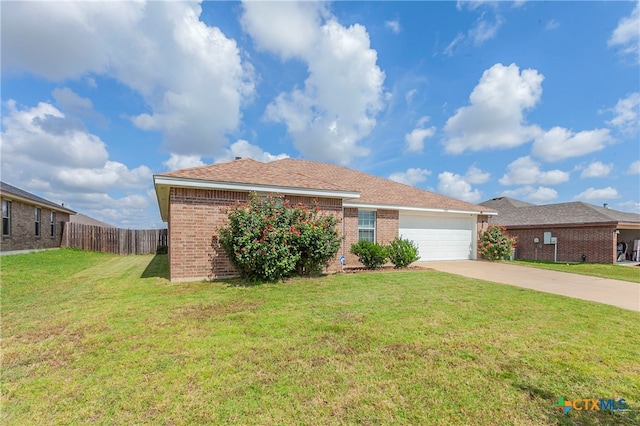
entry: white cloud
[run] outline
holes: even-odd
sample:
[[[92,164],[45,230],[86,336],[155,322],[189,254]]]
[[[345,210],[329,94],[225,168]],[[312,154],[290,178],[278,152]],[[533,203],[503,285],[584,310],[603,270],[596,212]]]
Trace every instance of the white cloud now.
[[[620,53],[634,55],[636,61],[640,60],[640,3],[636,3],[636,6],[633,10],[630,16],[621,19],[608,41],[608,46],[618,48]]]
[[[57,88],[53,90],[52,95],[58,104],[66,111],[70,111],[79,110],[84,111],[93,109],[93,105],[90,99],[84,98],[78,95],[69,88]]]
[[[640,160],[636,161],[635,161],[630,164],[627,171],[627,174],[633,175],[640,174]]]
[[[621,211],[625,211],[635,213],[639,213],[640,215],[640,202],[632,201],[625,201],[627,202],[622,202],[617,204],[617,206]]]
[[[469,30],[468,35],[469,38],[475,46],[480,46],[486,41],[495,37],[499,29],[504,22],[503,18],[500,16],[496,16],[493,22],[485,18],[485,14],[483,13],[476,23],[474,27]]]
[[[389,28],[393,33],[397,34],[401,31],[401,27],[399,22],[396,18],[396,20],[386,21],[385,23],[385,27]]]
[[[429,137],[432,137],[435,133],[436,129],[435,125],[428,128],[424,128],[424,126],[431,118],[427,116],[423,116],[417,123],[417,127],[409,133],[405,134],[405,147],[406,151],[411,152],[422,152],[424,145],[424,140]]]
[[[171,153],[170,158],[162,163],[169,171],[201,166],[205,164],[204,163],[199,155],[180,155]]]
[[[462,33],[458,33],[455,38],[451,41],[443,51],[444,54],[450,57],[454,55],[457,46],[458,46],[465,41],[465,35]]]
[[[418,91],[417,89],[412,89],[405,93],[405,99],[407,103],[407,104],[411,104],[414,98]]]
[[[430,176],[432,172],[430,170],[418,168],[410,168],[403,172],[397,172],[390,175],[389,178],[390,180],[409,185],[413,186],[417,184],[426,180],[427,176]]]
[[[524,111],[534,107],[541,97],[543,76],[533,69],[520,70],[514,63],[508,66],[497,64],[484,72],[479,82],[470,95],[470,105],[458,109],[455,114],[448,119],[444,128],[446,135],[444,142],[445,150],[450,153],[458,154],[468,150],[475,151],[516,147],[529,141],[541,133],[540,127],[525,125]]]
[[[587,201],[605,201],[611,199],[619,198],[620,196],[615,188],[609,187],[598,189],[591,187],[574,197],[574,199],[578,200]]]
[[[500,185],[530,185],[534,184],[549,185],[553,185],[569,181],[570,173],[559,170],[542,171],[539,163],[527,156],[516,159],[507,166],[507,171],[499,181]]]
[[[65,113],[66,118],[68,122],[75,122],[78,128],[84,128],[83,122],[87,121],[93,121],[102,127],[107,127],[108,120],[104,116],[93,109],[93,104],[90,99],[81,97],[69,88],[65,87],[63,88],[57,88],[52,91],[52,95],[58,105]]]
[[[495,14],[498,8],[498,2],[490,1],[477,0],[475,1],[458,1],[456,5],[458,10],[466,9],[472,11],[478,10],[481,6],[491,6],[493,18],[488,14],[486,10],[480,14],[474,24],[466,33],[462,32],[458,32],[457,36],[443,49],[443,54],[449,56],[453,56],[457,48],[462,45],[472,45],[477,47],[480,46],[497,35],[498,31],[505,22],[501,15]]]
[[[216,162],[219,162],[232,160],[237,157],[246,158],[250,158],[264,162],[269,162],[289,157],[288,155],[283,153],[276,155],[263,151],[259,146],[251,144],[245,140],[238,140],[230,146],[223,156],[216,157]]]
[[[244,1],[241,22],[244,30],[252,36],[254,42],[258,48],[276,53],[284,59],[295,57],[303,58],[307,56],[310,47],[316,45],[322,36],[319,30],[322,24],[322,18],[328,16],[328,11],[325,4],[314,2],[285,2],[277,3]]]
[[[296,88],[287,93],[281,93],[267,107],[265,114],[267,120],[284,123],[298,150],[307,158],[348,164],[354,157],[367,155],[370,150],[358,145],[359,141],[370,133],[376,125],[376,116],[385,105],[383,86],[385,75],[377,65],[377,52],[370,48],[369,34],[362,25],[343,26],[330,16],[322,4],[284,2],[276,3],[244,2],[243,27],[252,37],[257,45],[280,55],[284,60],[294,56],[306,63],[309,74],[302,88]],[[301,35],[294,31],[300,22],[304,29]],[[275,25],[282,20],[287,25]]]
[[[476,203],[480,201],[483,193],[477,189],[472,189],[472,185],[486,183],[490,178],[490,174],[481,170],[474,165],[472,165],[463,176],[446,171],[438,175],[439,182],[438,189],[443,194],[469,202]]]
[[[555,127],[538,136],[535,141],[532,148],[532,154],[548,161],[559,161],[568,158],[581,156],[601,150],[614,140],[611,138],[609,129],[597,129],[575,133],[570,130],[560,127]]]
[[[588,165],[581,173],[581,178],[597,178],[606,177],[613,169],[613,164],[605,164],[599,161],[595,161]]]
[[[476,203],[481,200],[482,194],[478,189],[473,189],[470,183],[462,176],[446,171],[438,175],[439,182],[438,187],[439,192],[445,195],[472,203]]]
[[[239,125],[241,104],[253,95],[254,84],[250,65],[242,62],[236,42],[228,38],[216,27],[210,27],[199,20],[202,7],[197,3],[161,2],[139,2],[9,2],[3,5],[3,38],[2,67],[4,72],[25,71],[53,80],[80,79],[92,74],[101,75],[116,79],[141,95],[150,109],[130,118],[140,129],[161,131],[168,151],[182,155],[214,155],[228,143],[224,135]]]
[[[556,29],[560,27],[560,23],[554,19],[550,19],[552,20],[548,21],[545,27],[545,30],[552,30]]]
[[[491,0],[458,0],[456,3],[456,7],[458,10],[462,10],[465,8],[472,11],[477,9],[482,6],[490,6],[496,8],[498,3],[497,1]]]
[[[136,188],[143,188],[148,186],[152,175],[151,169],[143,165],[131,170],[121,163],[112,161],[107,161],[102,168],[86,168],[64,169],[58,170],[55,176],[59,182],[63,183],[68,188],[73,188],[86,191],[107,192],[112,188],[118,187],[131,189]]]
[[[639,117],[640,103],[640,92],[629,93],[631,94],[624,98],[618,100],[612,111],[615,115],[615,117],[606,123],[617,128],[625,135],[632,135],[638,132],[640,119]]]
[[[540,186],[536,187],[532,186],[525,186],[523,187],[511,190],[505,190],[501,195],[513,198],[520,199],[539,204],[543,204],[548,203],[558,197],[558,192],[551,188]]]
[[[482,184],[487,182],[490,178],[490,173],[482,171],[482,170],[472,165],[468,170],[464,177],[466,181],[472,184]]]
[[[66,114],[49,103],[42,102],[31,108],[18,108],[14,100],[6,102],[7,112],[2,118],[3,129],[0,140],[3,178],[10,177],[9,183],[29,191],[35,191],[54,202],[65,202],[66,206],[84,213],[101,212],[106,209],[115,209],[120,213],[119,220],[125,220],[127,212],[132,214],[131,207],[136,209],[136,217],[145,219],[149,217],[140,211],[149,204],[147,197],[139,197],[135,194],[127,194],[119,198],[112,196],[109,192],[121,190],[127,192],[150,188],[152,181],[152,172],[147,166],[141,165],[131,169],[124,164],[110,160],[105,143],[97,136],[79,128],[69,120]],[[113,216],[111,222],[122,223]]]
[[[25,158],[45,164],[53,164],[65,167],[101,167],[106,163],[108,156],[104,142],[98,137],[78,128],[76,122],[68,120],[66,116],[60,110],[48,103],[41,102],[34,108],[18,109],[14,100],[9,100],[6,104],[9,113],[4,115],[2,121],[5,130],[2,134],[2,161],[6,162],[6,157],[16,157]]]

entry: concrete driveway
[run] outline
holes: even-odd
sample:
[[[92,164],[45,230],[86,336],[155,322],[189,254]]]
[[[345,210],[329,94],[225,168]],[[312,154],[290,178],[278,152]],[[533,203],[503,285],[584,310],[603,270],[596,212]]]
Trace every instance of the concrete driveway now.
[[[434,269],[440,271],[472,278],[512,285],[524,288],[607,304],[635,311],[640,311],[640,284],[636,283],[541,269],[499,262],[462,260],[460,261],[416,262],[417,265]]]

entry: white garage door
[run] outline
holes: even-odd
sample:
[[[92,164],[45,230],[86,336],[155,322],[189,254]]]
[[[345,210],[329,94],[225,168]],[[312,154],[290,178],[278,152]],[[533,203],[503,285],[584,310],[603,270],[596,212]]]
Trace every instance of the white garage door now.
[[[399,233],[403,238],[413,240],[418,246],[421,260],[460,260],[473,258],[474,252],[473,248],[474,240],[473,236],[475,217],[469,216],[455,217],[409,213],[401,211],[399,215]]]

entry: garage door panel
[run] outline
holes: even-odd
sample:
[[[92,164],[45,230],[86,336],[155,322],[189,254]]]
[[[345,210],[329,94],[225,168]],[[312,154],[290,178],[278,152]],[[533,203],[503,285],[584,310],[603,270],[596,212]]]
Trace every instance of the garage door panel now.
[[[400,213],[399,234],[404,238],[412,240],[418,245],[419,253],[421,260],[450,260],[471,259],[473,252],[473,239],[474,217],[454,217],[407,214]]]

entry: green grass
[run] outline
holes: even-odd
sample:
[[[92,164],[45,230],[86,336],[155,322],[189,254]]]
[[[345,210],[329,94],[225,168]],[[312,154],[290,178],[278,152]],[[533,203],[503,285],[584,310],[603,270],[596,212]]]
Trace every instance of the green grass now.
[[[241,281],[169,283],[165,256],[117,256],[63,250],[2,258],[2,407],[0,421],[7,425],[46,424],[414,424],[457,425],[640,424],[640,385],[640,313],[583,301],[429,271],[347,274],[245,287]],[[625,398],[630,410],[625,412],[570,412],[565,416],[553,408],[560,396],[566,399],[591,398]]]
[[[566,264],[568,263],[556,263],[537,261],[530,261],[520,260],[512,262],[520,265],[552,270],[593,276],[611,279],[621,280],[640,283],[640,267],[634,266],[624,266],[613,264],[576,263]]]

